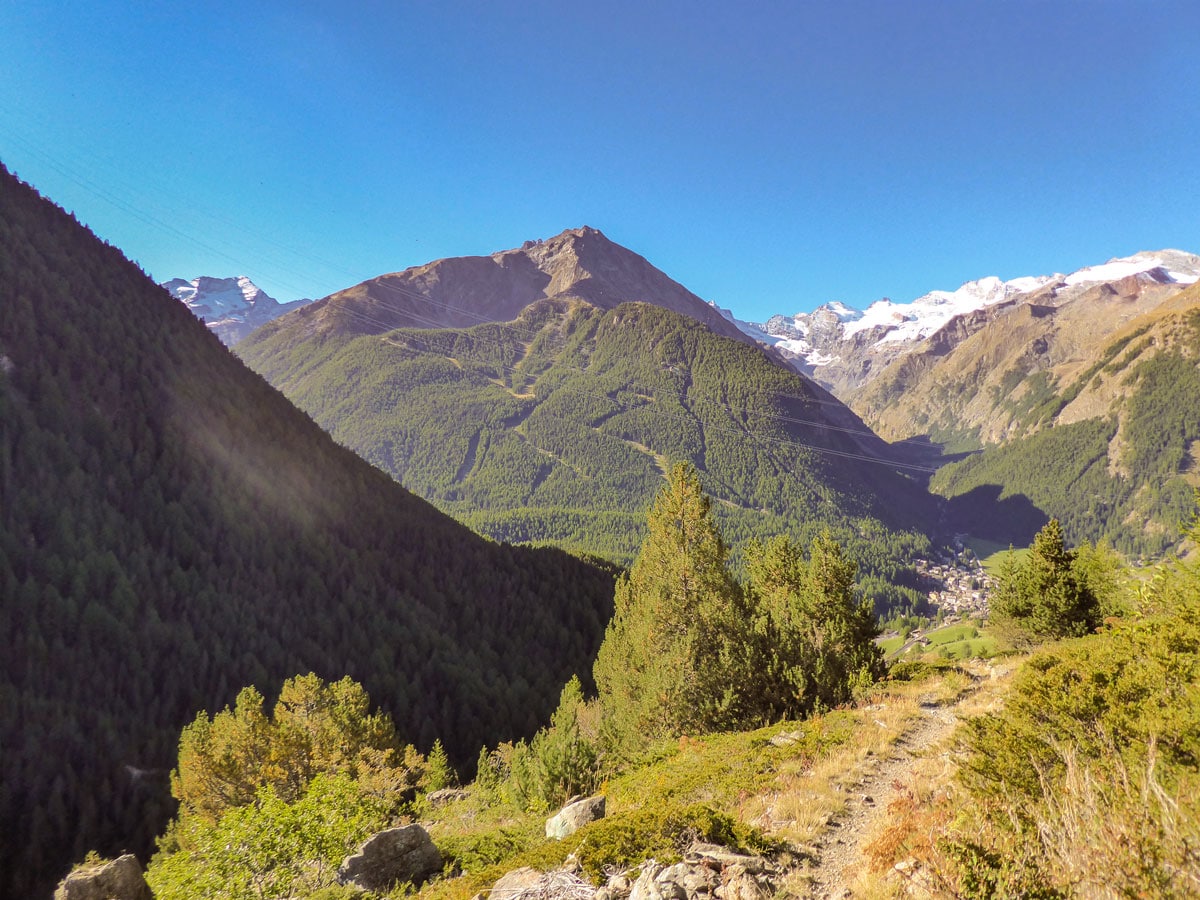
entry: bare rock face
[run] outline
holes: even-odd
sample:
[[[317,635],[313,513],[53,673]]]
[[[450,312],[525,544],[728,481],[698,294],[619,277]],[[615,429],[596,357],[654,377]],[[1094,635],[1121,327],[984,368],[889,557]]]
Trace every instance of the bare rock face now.
[[[585,825],[605,816],[605,797],[595,796],[569,803],[556,815],[547,820],[545,832],[547,838],[561,840]]]
[[[421,825],[413,824],[386,830],[375,835],[361,845],[356,853],[346,858],[338,872],[338,881],[343,884],[353,884],[369,891],[386,891],[398,883],[410,882],[416,887],[442,869],[443,861],[440,853]]]
[[[59,885],[54,895],[54,900],[153,900],[153,894],[143,876],[141,867],[134,855],[127,854],[100,866],[73,871]]]

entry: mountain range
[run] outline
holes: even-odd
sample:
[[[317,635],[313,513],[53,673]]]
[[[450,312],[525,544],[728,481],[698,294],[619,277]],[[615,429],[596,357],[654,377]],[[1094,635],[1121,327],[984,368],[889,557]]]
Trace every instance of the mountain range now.
[[[978,280],[904,304],[883,300],[860,312],[839,304],[754,326],[702,300],[631,252],[586,226],[487,257],[442,260],[357,285],[274,321],[237,348],[246,360],[342,441],[460,520],[498,539],[546,541],[628,562],[639,540],[638,522],[667,460],[684,458],[697,465],[739,540],[776,528],[803,534],[820,522],[854,545],[857,518],[894,533],[964,532],[1024,544],[1050,515],[1062,520],[1071,540],[1107,540],[1129,555],[1160,555],[1176,542],[1191,499],[1193,425],[1145,412],[1155,372],[1189,350],[1180,317],[1195,305],[1188,287],[1200,277],[1200,257],[1175,250],[1138,253],[1066,274]],[[949,462],[932,484],[951,504],[938,513],[908,492],[913,479]],[[635,300],[702,323],[700,330],[660,313],[600,315]],[[870,540],[858,549],[873,570],[897,572]],[[1176,378],[1180,408],[1200,402],[1200,391]],[[813,378],[775,386],[781,367]],[[1069,477],[1045,477],[1044,453]],[[784,446],[808,452],[798,465],[777,451]],[[771,480],[786,472],[787,483],[807,485],[796,495]],[[745,462],[735,478],[729,459]],[[724,354],[720,368],[702,365]]]
[[[954,327],[937,342],[942,347],[970,324],[962,319],[980,320],[984,310],[1026,303],[1059,307],[1101,285],[1109,285],[1116,292],[1126,296],[1136,283],[1173,286],[1176,291],[1200,279],[1200,257],[1174,249],[1134,254],[1064,274],[1029,276],[1003,281],[993,275],[966,283],[953,291],[935,290],[905,304],[884,298],[863,311],[835,301],[820,306],[811,313],[772,316],[764,323],[743,322],[726,311],[721,311],[747,335],[778,350],[798,368],[850,403],[858,391],[885,371],[889,365],[954,323]]]

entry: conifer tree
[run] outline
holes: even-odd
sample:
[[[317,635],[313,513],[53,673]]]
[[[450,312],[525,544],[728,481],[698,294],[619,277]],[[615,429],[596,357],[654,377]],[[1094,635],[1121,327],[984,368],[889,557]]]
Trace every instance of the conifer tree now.
[[[440,739],[434,742],[427,759],[424,788],[427,792],[431,792],[451,787],[457,784],[458,780],[457,775],[450,763]]]
[[[1042,640],[1081,636],[1094,630],[1099,620],[1100,609],[1096,596],[1076,570],[1076,554],[1065,547],[1063,532],[1058,520],[1052,518],[1036,535],[1027,557],[1019,562],[1010,554],[1001,571],[991,608],[993,622],[1017,644],[1027,644]]]
[[[802,602],[803,626],[813,644],[814,665],[809,678],[812,688],[812,698],[815,706],[831,707],[850,700],[856,687],[872,682],[884,673],[882,653],[873,641],[880,631],[870,603],[857,598],[854,588],[857,565],[825,531],[815,539],[811,547]]]
[[[851,699],[856,685],[869,683],[884,674],[883,656],[873,641],[878,633],[877,622],[868,602],[859,599],[854,588],[856,566],[827,532],[814,539],[806,562],[797,546],[784,535],[763,544],[752,542],[747,549],[747,570],[750,577],[749,602],[754,612],[754,662],[750,667],[755,690],[748,693],[757,705],[758,718],[765,720],[802,716],[818,708],[830,708]]]
[[[593,670],[600,692],[606,734],[618,750],[669,734],[717,729],[733,720],[738,706],[739,643],[734,634],[746,624],[740,590],[726,567],[728,551],[712,517],[709,498],[703,493],[696,470],[678,463],[648,516],[648,534],[628,575],[617,582],[614,614]]]

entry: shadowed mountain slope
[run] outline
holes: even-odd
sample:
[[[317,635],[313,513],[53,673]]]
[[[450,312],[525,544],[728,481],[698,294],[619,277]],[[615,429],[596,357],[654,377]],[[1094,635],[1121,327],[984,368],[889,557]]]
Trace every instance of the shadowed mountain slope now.
[[[28,187],[0,169],[0,641],[0,735],[5,769],[0,798],[0,896],[46,896],[71,863],[91,847],[109,855],[127,848],[144,854],[167,817],[166,769],[173,761],[180,728],[200,709],[221,709],[242,685],[256,684],[269,698],[287,676],[312,670],[329,679],[350,674],[395,718],[402,736],[425,748],[438,736],[458,761],[471,759],[481,744],[532,732],[548,716],[567,677],[588,672],[611,608],[611,575],[555,550],[512,549],[477,537],[335,442],[227,351],[183,305],[149,281],[139,269]]]

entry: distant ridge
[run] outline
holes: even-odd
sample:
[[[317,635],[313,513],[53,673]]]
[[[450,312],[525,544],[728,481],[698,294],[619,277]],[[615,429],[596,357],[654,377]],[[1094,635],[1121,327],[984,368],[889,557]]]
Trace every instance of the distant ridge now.
[[[521,247],[484,256],[447,258],[374,278],[321,299],[298,313],[307,330],[324,334],[377,334],[399,327],[433,328],[438,327],[466,328],[486,322],[512,321],[528,305],[542,299],[580,299],[605,310],[629,301],[639,301],[670,309],[702,322],[715,333],[745,341],[749,339],[713,307],[651,265],[646,259],[610,240],[598,230],[584,225],[544,240],[526,241]]]
[[[839,302],[825,303],[811,313],[772,316],[764,324],[738,321],[728,312],[723,313],[747,335],[779,351],[801,370],[847,401],[891,364],[962,316],[978,318],[985,309],[1025,302],[1061,306],[1101,283],[1115,284],[1130,279],[1182,289],[1200,278],[1200,256],[1177,250],[1143,251],[1065,274],[1029,276],[1003,281],[993,276],[967,282],[954,291],[935,290],[907,304],[882,298],[862,312]]]

